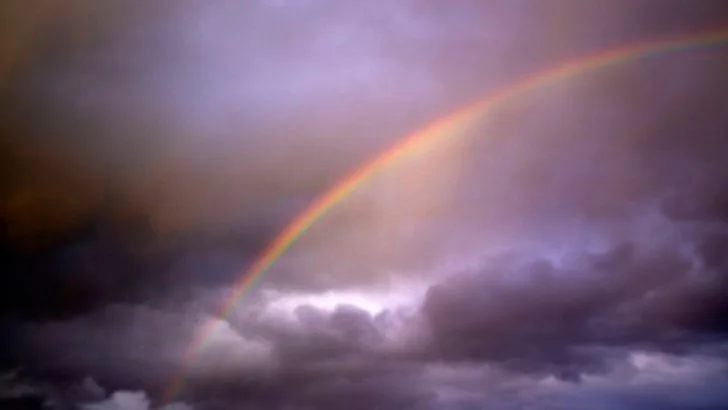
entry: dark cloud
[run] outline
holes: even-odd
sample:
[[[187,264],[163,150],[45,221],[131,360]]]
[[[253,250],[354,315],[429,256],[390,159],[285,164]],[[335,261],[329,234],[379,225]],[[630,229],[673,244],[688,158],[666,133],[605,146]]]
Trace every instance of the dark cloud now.
[[[725,273],[681,255],[677,249],[643,251],[633,245],[624,245],[604,255],[588,256],[575,266],[562,269],[547,261],[530,262],[522,266],[512,262],[456,276],[430,289],[423,309],[432,326],[434,354],[457,360],[485,360],[499,362],[506,366],[527,371],[554,373],[569,378],[578,378],[579,374],[603,371],[608,364],[600,349],[608,347],[624,347],[678,351],[693,348],[692,343],[715,343],[725,336],[724,313]]]
[[[142,218],[140,226],[127,225],[121,229],[106,214],[97,218],[93,216],[60,234],[37,235],[30,244],[15,240],[6,231],[3,235],[2,254],[6,269],[1,279],[3,292],[2,315],[6,318],[16,317],[43,320],[67,317],[92,311],[115,302],[140,302],[187,290],[195,282],[188,271],[201,263],[212,272],[237,272],[250,248],[248,234],[241,235],[234,233],[207,241],[202,234],[173,243],[160,244]],[[214,255],[218,263],[205,263],[204,259],[190,254],[189,247],[196,247],[198,251]],[[228,266],[219,255],[226,255],[235,266]],[[212,251],[213,244],[221,245]]]

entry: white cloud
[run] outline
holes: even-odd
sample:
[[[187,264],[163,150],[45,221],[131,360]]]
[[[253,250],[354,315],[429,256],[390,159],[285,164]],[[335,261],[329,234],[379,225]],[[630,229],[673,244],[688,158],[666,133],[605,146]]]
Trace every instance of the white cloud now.
[[[192,364],[192,371],[203,372],[210,370],[217,372],[227,369],[238,369],[242,368],[251,369],[261,369],[270,364],[273,357],[273,349],[270,344],[263,341],[249,339],[232,328],[226,320],[210,318],[203,322],[197,331],[198,334],[205,334],[205,339]]]
[[[150,410],[150,401],[146,394],[142,391],[118,391],[113,394],[106,400],[97,403],[87,404],[82,407],[85,410]]]
[[[292,315],[298,307],[309,306],[327,312],[332,312],[342,305],[351,305],[363,310],[372,315],[376,315],[390,310],[411,309],[417,308],[423,299],[428,287],[428,283],[416,283],[412,281],[402,281],[402,283],[393,283],[386,289],[382,288],[378,289],[354,291],[346,290],[303,293],[288,293],[269,290],[265,292],[268,313],[275,315]]]
[[[83,405],[81,408],[84,410],[152,410],[150,400],[144,391],[117,391],[106,400],[95,403]],[[193,406],[183,403],[176,402],[167,404],[155,410],[193,410]]]

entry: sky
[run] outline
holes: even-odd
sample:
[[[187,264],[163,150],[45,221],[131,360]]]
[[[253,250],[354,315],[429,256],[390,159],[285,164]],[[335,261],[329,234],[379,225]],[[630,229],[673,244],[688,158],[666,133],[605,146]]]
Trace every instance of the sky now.
[[[424,151],[408,155],[376,173],[318,219],[223,316],[220,306],[238,295],[235,284],[294,218],[351,172],[429,124],[533,74],[605,50],[728,28],[728,6],[721,0],[394,0],[390,1],[234,0],[5,0],[0,6],[0,338],[0,407],[17,409],[156,410],[326,410],[330,409],[497,410],[722,409],[728,407],[728,155],[728,42],[655,54],[582,73],[509,98]]]

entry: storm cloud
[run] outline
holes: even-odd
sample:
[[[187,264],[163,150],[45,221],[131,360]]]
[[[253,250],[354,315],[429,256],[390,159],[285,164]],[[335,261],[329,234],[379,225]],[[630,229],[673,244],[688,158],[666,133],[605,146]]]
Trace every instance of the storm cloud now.
[[[370,178],[313,224],[239,300],[228,316],[220,316],[222,303],[241,296],[235,284],[254,260],[311,201],[383,150],[432,121],[527,76],[572,59],[622,46],[728,27],[724,2],[636,1],[424,1],[361,2],[285,1],[76,1],[9,1],[0,8],[0,328],[3,338],[0,404],[33,408],[147,409],[633,409],[723,408],[728,402],[728,321],[728,164],[728,116],[728,48],[723,43],[653,54],[573,76],[498,104],[458,135],[447,136],[425,152],[405,157]]]

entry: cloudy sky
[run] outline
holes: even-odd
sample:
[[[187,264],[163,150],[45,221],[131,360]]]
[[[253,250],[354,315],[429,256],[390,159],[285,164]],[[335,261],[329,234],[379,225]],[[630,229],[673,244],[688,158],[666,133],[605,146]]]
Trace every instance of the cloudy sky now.
[[[728,407],[728,131],[728,40],[710,47],[687,47],[584,73],[509,100],[425,152],[409,156],[375,175],[313,225],[239,301],[228,317],[220,317],[220,305],[234,293],[233,285],[279,232],[317,197],[381,151],[433,121],[533,73],[607,49],[728,28],[726,1],[638,0],[250,0],[4,0],[0,6],[0,229],[0,404],[3,408],[115,410],[544,409],[723,409]],[[190,354],[190,345],[210,328],[203,346]]]

